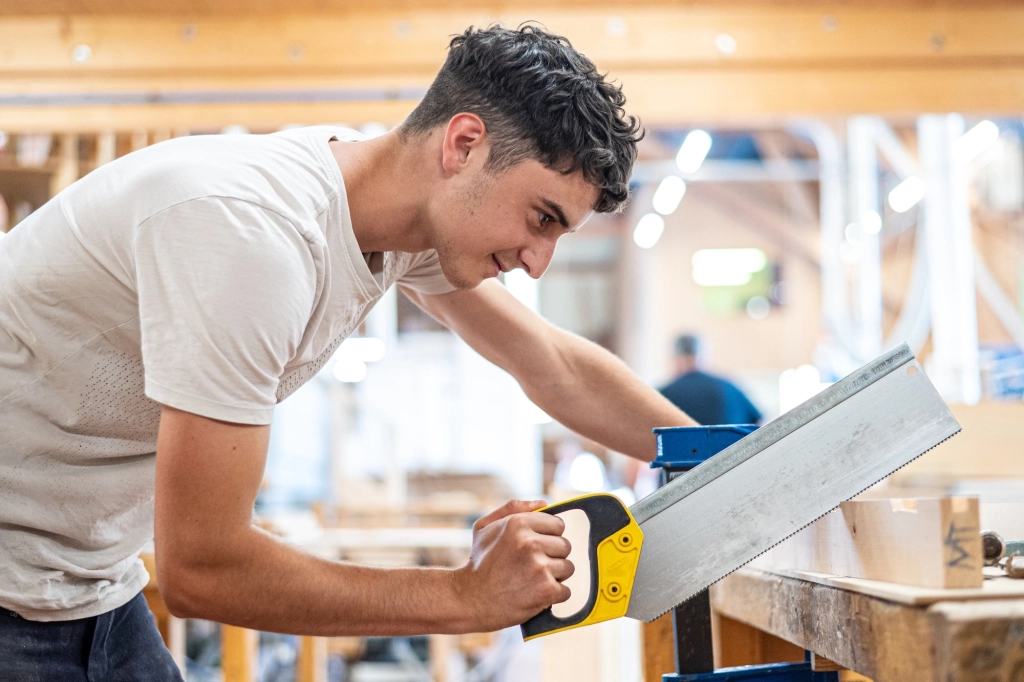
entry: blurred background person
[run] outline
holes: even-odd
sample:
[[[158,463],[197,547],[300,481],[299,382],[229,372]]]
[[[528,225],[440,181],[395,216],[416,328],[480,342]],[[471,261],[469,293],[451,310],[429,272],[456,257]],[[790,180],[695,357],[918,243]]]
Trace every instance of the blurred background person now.
[[[670,383],[658,390],[670,401],[702,425],[739,424],[757,424],[762,418],[762,414],[738,387],[724,378],[701,371],[701,342],[698,336],[686,333],[677,338],[674,345],[676,378]]]

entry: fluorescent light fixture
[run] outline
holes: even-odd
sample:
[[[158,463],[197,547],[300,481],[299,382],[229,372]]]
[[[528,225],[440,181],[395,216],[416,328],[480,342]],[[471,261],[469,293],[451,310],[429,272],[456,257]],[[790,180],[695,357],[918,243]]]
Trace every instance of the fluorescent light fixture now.
[[[920,177],[912,176],[906,179],[890,191],[888,198],[888,202],[890,206],[895,212],[904,213],[921,201],[925,197],[926,187],[924,182]]]
[[[659,240],[664,230],[664,221],[662,217],[654,213],[648,213],[641,217],[636,226],[633,235],[634,242],[641,248],[646,249],[652,248]]]
[[[652,204],[655,211],[663,215],[668,215],[674,212],[678,206],[686,191],[686,185],[681,177],[674,175],[669,175],[662,180],[657,189],[653,197]]]
[[[346,383],[358,383],[365,379],[367,374],[367,368],[365,363],[357,358],[345,355],[338,358],[333,367],[333,374],[336,380]]]
[[[878,212],[873,210],[868,210],[863,213],[860,223],[861,227],[866,234],[873,235],[880,233],[882,226],[882,221]]]
[[[381,361],[385,353],[385,344],[381,339],[373,337],[350,337],[343,341],[338,351],[339,356],[352,358],[364,363]]]
[[[957,159],[963,162],[968,162],[978,157],[998,140],[1000,133],[998,126],[990,120],[983,120],[965,133],[953,144],[953,152]]]
[[[712,138],[705,130],[695,129],[687,135],[676,157],[677,166],[685,173],[694,173],[698,170],[705,159],[712,145]]]
[[[767,257],[761,249],[753,248],[724,248],[720,249],[702,249],[695,252],[692,258],[692,277],[699,286],[741,286],[750,282],[753,274],[762,270],[767,264]]]

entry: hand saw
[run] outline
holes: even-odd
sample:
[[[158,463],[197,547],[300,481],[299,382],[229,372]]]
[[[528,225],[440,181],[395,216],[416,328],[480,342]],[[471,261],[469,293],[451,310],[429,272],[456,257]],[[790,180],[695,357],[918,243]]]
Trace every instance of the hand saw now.
[[[568,613],[562,605],[547,609],[521,625],[525,640],[622,616],[649,622],[690,598],[833,509],[960,431],[959,425],[922,370],[908,346],[903,343],[664,486],[628,509],[612,495],[596,494],[572,499],[537,511],[556,515],[584,517],[585,550],[575,546],[570,557],[579,572],[582,565],[589,588],[577,588],[571,602],[583,605]]]

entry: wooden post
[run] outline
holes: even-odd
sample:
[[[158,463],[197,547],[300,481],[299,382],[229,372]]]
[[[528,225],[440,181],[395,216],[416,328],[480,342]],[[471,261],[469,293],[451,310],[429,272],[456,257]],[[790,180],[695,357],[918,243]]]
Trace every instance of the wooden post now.
[[[644,623],[642,629],[643,669],[645,682],[660,682],[662,675],[675,672],[674,638],[671,611],[649,623]]]
[[[450,635],[431,635],[428,640],[429,660],[431,675],[435,682],[448,682],[448,661],[454,645],[457,644],[457,637]]]
[[[64,134],[59,137],[59,154],[57,167],[51,179],[50,190],[51,197],[60,191],[77,180],[79,175],[78,144],[78,134]]]
[[[97,134],[95,165],[98,167],[115,160],[117,156],[117,138],[116,133],[112,130],[107,130]]]
[[[327,639],[323,637],[302,636],[296,663],[296,682],[327,682]]]
[[[221,636],[222,650],[221,654],[224,682],[255,682],[257,678],[257,666],[258,632],[238,627],[221,624]]]

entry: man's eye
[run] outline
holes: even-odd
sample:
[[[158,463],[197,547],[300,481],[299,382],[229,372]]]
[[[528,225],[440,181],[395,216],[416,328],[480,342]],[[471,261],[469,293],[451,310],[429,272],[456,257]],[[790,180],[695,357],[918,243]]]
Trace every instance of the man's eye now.
[[[542,212],[538,215],[540,215],[540,224],[542,225],[548,222],[554,221],[554,218],[548,214]]]

